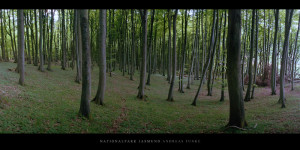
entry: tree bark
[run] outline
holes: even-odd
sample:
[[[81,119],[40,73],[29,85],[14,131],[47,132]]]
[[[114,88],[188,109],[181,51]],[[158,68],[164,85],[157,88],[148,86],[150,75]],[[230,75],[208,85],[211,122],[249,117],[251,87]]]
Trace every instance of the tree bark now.
[[[54,11],[55,10],[51,9],[51,28],[50,26],[51,30],[50,39],[50,44],[49,42],[50,45],[48,57],[48,63],[47,70],[52,71],[51,67],[52,53],[52,46],[53,36],[54,30],[53,32],[54,27],[53,29],[54,21]]]
[[[169,30],[168,41],[168,63],[167,68],[168,66],[167,71],[167,80],[169,84],[171,80],[171,64],[172,66],[171,62],[172,64],[171,57],[171,12],[169,8],[168,11],[168,26]]]
[[[256,82],[257,66],[258,59],[257,61],[258,55],[258,24],[259,26],[258,20],[259,22],[258,17],[258,11],[256,8],[255,12],[256,10],[256,36],[255,41],[256,39],[255,43],[256,47],[255,50],[255,54],[254,58],[255,56],[254,69],[254,77],[253,84],[255,84]],[[255,86],[253,85],[252,88],[251,99],[255,98],[254,97],[254,92]]]
[[[94,101],[99,105],[103,105],[105,91],[106,85],[106,9],[101,9],[99,13],[99,26],[100,24],[99,33],[99,37],[100,35],[99,42],[100,43],[99,50],[99,56],[98,60],[99,64],[99,81],[97,93],[94,99],[92,100]]]
[[[134,9],[131,9],[131,14],[132,30],[132,43],[131,47],[132,45],[131,49],[132,47],[131,56],[131,63],[130,76],[130,80],[133,80],[134,69],[135,69],[134,65],[134,61],[135,45],[135,35],[134,20]]]
[[[1,24],[1,42],[2,56],[2,60],[7,61],[9,61],[7,59],[5,47],[4,42],[5,41],[4,34],[3,25],[4,27],[3,23],[4,19],[2,13],[2,9],[0,9]]]
[[[148,69],[147,67],[148,71],[148,75],[146,85],[150,85],[150,78],[152,71],[152,39],[153,29],[154,17],[155,13],[155,9],[153,9],[152,12],[150,26],[150,31],[148,47]]]
[[[62,67],[61,69],[64,70],[66,69],[66,62],[67,64],[66,60],[67,62],[66,57],[66,46],[65,31],[65,13],[63,8],[62,11],[62,30],[61,28],[62,34],[61,32],[62,36],[61,35],[62,39],[62,65],[61,63]]]
[[[176,24],[178,9],[177,10],[176,8],[175,13],[173,17],[173,44],[172,61],[172,77],[170,85],[169,92],[168,96],[167,101],[174,101],[173,96],[173,91],[176,75]]]
[[[42,72],[44,72],[44,65],[43,52],[43,48],[42,50],[43,46],[43,41],[44,43],[43,38],[44,35],[43,30],[43,13],[41,9],[39,11],[39,17],[40,33],[39,48],[40,59],[40,63],[39,70]]]
[[[18,60],[19,68],[19,75],[20,73],[19,84],[23,86],[24,86],[25,72],[25,68],[24,63],[25,65],[24,50],[24,20],[23,9],[19,9],[17,10],[18,18],[17,16],[18,22],[18,42],[19,56]]]
[[[207,85],[208,92],[207,96],[212,96],[212,88],[213,82],[212,84],[213,77],[212,79],[213,73],[214,59],[214,55],[209,56],[211,57],[211,62],[209,66],[208,78]],[[216,33],[215,31],[216,37],[216,41],[214,42],[213,51],[216,51],[216,47],[218,40],[218,36],[219,36],[218,32],[219,32],[218,22],[219,22],[218,12],[217,10],[216,27]]]
[[[247,25],[248,15],[247,11],[246,9],[246,13],[245,28],[244,39],[243,43],[244,49],[242,63],[242,72],[241,70],[242,78],[242,86],[243,92],[245,88],[244,87],[244,64],[246,57],[245,59],[246,50],[247,40],[247,36],[248,30],[247,32],[248,23]]]
[[[191,60],[189,72],[188,79],[187,87],[185,88],[190,89],[191,80],[191,76],[193,71],[195,58],[196,44],[198,40],[198,35],[197,37],[198,33],[198,29],[197,25],[198,26],[199,19],[197,16],[196,23],[196,29],[195,38],[193,44],[195,45],[192,47],[192,51],[191,58],[192,56]]]
[[[140,99],[144,100],[145,98],[145,92],[144,94],[146,72],[147,52],[147,9],[142,9],[144,10],[140,10],[142,25],[142,34],[143,32],[142,41],[143,42],[142,45],[143,45],[141,53],[142,58],[141,65],[140,74],[140,78],[139,89],[137,97]]]
[[[251,78],[253,77],[252,74],[252,62],[253,58],[254,42],[254,32],[255,16],[255,12],[253,8],[252,11],[252,23],[251,34],[250,49],[250,56],[248,64],[248,73],[249,79],[248,86],[246,94],[244,101],[250,101],[250,95],[251,97],[250,93],[251,95],[250,91],[251,93],[253,79]]]
[[[294,73],[295,75],[294,70],[295,70],[297,69],[293,69],[297,66],[294,64],[298,64],[295,62],[295,58],[297,57],[296,55],[298,50],[297,49],[297,45],[298,35],[300,27],[300,14],[299,16],[298,27],[297,32],[295,36],[296,36],[295,43],[294,53],[293,55],[292,64],[291,79],[292,77],[291,85],[291,89],[293,92],[294,88]]]
[[[272,61],[272,65],[271,82],[271,95],[276,95],[276,63],[277,49],[276,44],[277,38],[278,26],[279,18],[278,20],[279,16],[279,9],[276,9],[275,12],[275,31],[273,47]]]
[[[224,95],[225,81],[224,82],[225,78],[225,63],[226,55],[225,57],[226,53],[225,40],[226,33],[225,35],[226,31],[226,25],[227,21],[226,23],[227,18],[226,13],[226,9],[225,12],[225,16],[224,14],[225,19],[223,31],[223,35],[222,50],[223,52],[222,56],[223,54],[222,59],[222,85],[221,92],[221,96],[220,100],[221,102],[224,101],[224,97],[225,97]]]
[[[286,61],[288,52],[289,40],[289,36],[290,30],[292,19],[293,13],[293,9],[288,9],[286,10],[285,25],[285,36],[283,48],[281,62],[280,79],[280,97],[278,103],[280,103],[282,104],[281,108],[285,108],[285,103],[286,99],[284,90],[285,80],[284,82],[285,77]]]
[[[182,53],[182,61],[181,65],[180,82],[180,92],[183,93],[184,93],[183,86],[183,78],[184,74],[185,60],[186,51],[187,39],[187,31],[188,17],[187,10],[185,10],[185,27],[184,31],[185,29],[184,33],[185,31],[184,35],[184,39]]]
[[[213,56],[215,52],[213,46],[214,48],[215,38],[215,34],[216,18],[216,11],[219,11],[214,9],[213,14],[213,21],[211,33],[211,40],[209,50],[207,57],[206,62],[204,66],[204,69],[202,73],[200,82],[197,92],[195,96],[192,104],[190,105],[196,106],[196,102],[200,92],[205,76],[209,65],[210,65],[211,59],[210,59],[212,54]]]
[[[243,128],[248,125],[247,124],[245,117],[244,104],[243,100],[243,96],[241,84],[240,58],[240,54],[241,48],[240,49],[241,33],[241,10],[233,9],[229,9],[228,24],[228,37],[227,44],[228,48],[227,53],[227,74],[229,98],[230,102],[230,107],[229,122],[227,125],[228,127],[232,126],[236,126],[242,128]]]
[[[90,101],[89,101],[91,94],[91,53],[89,43],[89,28],[88,15],[88,11],[85,9],[81,10],[80,11],[80,17],[82,40],[82,62],[83,60],[82,69],[82,85],[81,102],[80,107],[79,114],[87,118],[90,118]]]

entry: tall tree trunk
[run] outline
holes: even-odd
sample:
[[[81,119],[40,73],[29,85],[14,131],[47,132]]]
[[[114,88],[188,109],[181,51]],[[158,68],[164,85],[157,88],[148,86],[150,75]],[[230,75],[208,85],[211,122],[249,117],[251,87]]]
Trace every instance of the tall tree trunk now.
[[[225,43],[226,29],[226,22],[227,24],[226,19],[227,21],[226,10],[225,12],[225,16],[224,14],[225,20],[223,30],[223,34],[222,49],[223,54],[222,61],[222,81],[221,96],[220,101],[224,101],[224,96],[225,98],[224,94],[225,82],[224,83],[225,77],[225,61],[226,57],[225,59],[226,51]]]
[[[178,9],[177,10],[176,8],[175,13],[173,17],[173,44],[172,61],[172,77],[170,85],[169,92],[168,96],[167,101],[174,101],[173,96],[173,91],[176,75],[176,24]]]
[[[89,43],[89,29],[88,14],[88,10],[84,9],[82,10],[80,10],[80,17],[82,40],[82,62],[83,60],[82,69],[82,85],[81,102],[80,107],[79,114],[87,118],[90,118],[90,99],[89,101],[91,94],[91,53]]]
[[[245,117],[245,113],[244,106],[242,89],[241,84],[240,61],[240,55],[241,47],[240,49],[241,33],[241,10],[231,9],[229,9],[228,24],[228,37],[227,44],[228,48],[227,53],[227,62],[228,90],[229,94],[230,106],[229,123],[227,125],[228,127],[232,126],[236,126],[242,128],[243,128],[248,125],[247,124]]]
[[[42,50],[43,46],[43,41],[44,43],[43,38],[44,35],[43,30],[43,13],[41,8],[39,11],[39,17],[40,33],[39,48],[40,59],[40,63],[39,70],[42,72],[44,72],[44,63],[43,52],[43,48]]]
[[[254,77],[253,84],[257,83],[256,82],[257,66],[258,58],[257,54],[258,56],[258,32],[259,34],[258,29],[258,24],[259,26],[258,20],[259,22],[258,17],[258,11],[257,9],[255,10],[257,15],[256,16],[256,34],[255,34],[256,36],[255,41],[256,39],[255,43],[256,47],[255,50],[255,54],[254,58],[255,56],[254,69]],[[255,86],[252,86],[251,100],[252,99],[254,98],[254,92]]]
[[[281,108],[285,108],[285,103],[286,99],[284,89],[285,81],[285,71],[286,67],[288,50],[289,42],[289,36],[290,30],[292,19],[293,13],[293,9],[288,9],[286,10],[285,25],[285,36],[283,48],[281,62],[280,79],[280,97],[278,102],[282,104]]]
[[[30,42],[29,37],[30,39],[29,32],[29,19],[28,12],[27,10],[26,17],[26,22],[25,20],[26,26],[26,33],[27,37],[26,35],[27,39],[27,44],[28,56],[27,54],[28,58],[27,63],[30,64],[31,64],[31,60],[30,49]]]
[[[13,43],[13,38],[11,26],[11,18],[7,10],[8,19],[9,23],[8,24],[9,29],[9,33],[11,40],[12,52],[13,50],[14,63],[16,63],[18,58],[17,57],[16,50]]]
[[[154,17],[155,13],[155,9],[153,9],[152,12],[150,26],[150,31],[148,47],[148,68],[147,66],[148,71],[148,75],[146,85],[150,85],[150,78],[152,71],[152,60],[151,62],[152,58],[152,39],[153,29]]]
[[[211,57],[211,62],[209,66],[209,71],[207,85],[208,92],[207,96],[212,96],[212,86],[213,82],[212,84],[213,77],[212,79],[213,71],[214,59],[214,55],[209,56]],[[213,51],[216,51],[216,46],[218,42],[219,30],[218,23],[219,21],[218,12],[217,10],[216,27],[216,33],[215,31],[216,37],[216,41],[214,42]]]
[[[99,56],[98,60],[99,64],[99,81],[97,93],[94,99],[92,100],[94,101],[99,105],[103,105],[105,91],[106,85],[106,9],[101,9],[99,13],[99,26],[100,24],[99,31],[99,37],[100,35],[99,41],[100,45],[99,46]]]
[[[80,11],[76,9],[74,11],[74,36],[75,44],[76,60],[76,76],[75,81],[76,83],[80,83],[80,81],[81,81],[79,77],[81,77],[81,67],[79,61],[79,34],[78,36],[79,32],[79,19],[80,19],[79,17]]]
[[[143,34],[142,39],[143,44],[142,42],[143,48],[142,46],[141,53],[142,59],[140,73],[140,78],[139,89],[137,97],[144,100],[145,98],[144,88],[145,88],[146,71],[147,53],[147,9],[142,9],[144,10],[140,10],[142,25],[142,30]]]
[[[196,106],[196,102],[198,97],[200,93],[201,88],[206,74],[209,64],[210,66],[211,59],[211,55],[214,55],[215,52],[213,46],[214,48],[215,38],[215,34],[216,18],[216,12],[219,10],[214,9],[213,14],[213,21],[211,33],[211,40],[209,50],[206,61],[204,67],[204,69],[202,73],[200,82],[197,92],[195,96],[192,104],[190,105]]]
[[[193,43],[194,47],[193,45],[192,50],[191,58],[192,56],[191,60],[189,72],[188,79],[187,87],[185,88],[190,89],[191,80],[191,76],[193,71],[195,58],[196,44],[198,41],[198,35],[197,37],[198,33],[198,29],[199,31],[198,26],[199,19],[197,16],[196,23],[196,29],[195,38]]]
[[[131,30],[132,34],[132,43],[131,47],[132,45],[131,49],[132,47],[131,56],[131,61],[130,76],[130,80],[133,80],[134,69],[135,69],[134,65],[134,61],[135,45],[135,35],[134,20],[134,9],[131,9],[131,16],[132,28],[132,32]]]
[[[298,35],[300,27],[300,14],[299,16],[298,27],[297,32],[295,36],[296,36],[295,42],[294,55],[293,53],[292,64],[291,79],[292,80],[291,83],[291,90],[294,90],[294,68],[296,71],[295,66],[297,65],[294,65],[298,63],[295,62],[295,59],[297,55],[296,55],[298,50],[297,49],[297,45]]]
[[[38,23],[37,16],[37,11],[35,8],[34,12],[35,24],[35,41],[36,39],[35,46],[35,53],[34,66],[38,66],[38,50],[39,52],[38,43],[38,34],[37,21]]]
[[[276,63],[277,49],[276,45],[277,37],[278,26],[279,18],[278,20],[279,16],[279,9],[276,9],[275,12],[275,31],[273,47],[272,61],[272,65],[271,82],[271,95],[276,95]]]
[[[180,72],[181,70],[180,77],[180,92],[183,93],[184,93],[183,86],[184,69],[185,63],[186,47],[187,43],[187,28],[188,20],[188,16],[187,11],[189,10],[185,10],[185,27],[184,31],[185,29],[184,33],[185,31],[184,35],[184,39],[182,53],[182,59],[181,68]]]
[[[54,30],[53,32],[54,27],[53,29],[54,21],[54,11],[55,10],[51,9],[51,25],[50,29],[51,27],[50,40],[50,44],[49,42],[50,45],[48,57],[48,63],[47,70],[52,71],[51,67],[52,53],[52,48],[53,34]]]
[[[61,39],[62,37],[62,65],[61,63],[62,67],[61,69],[64,70],[66,69],[66,62],[67,64],[66,60],[67,62],[66,55],[66,46],[65,31],[65,13],[63,8],[62,11],[62,30],[61,28],[62,33],[60,34],[62,34]]]
[[[1,42],[2,56],[2,60],[7,61],[9,61],[7,59],[5,47],[4,40],[5,42],[4,33],[3,27],[4,25],[3,26],[4,19],[2,13],[2,9],[0,9],[1,24]]]
[[[25,66],[24,49],[24,20],[23,9],[19,9],[17,10],[18,18],[17,16],[18,22],[18,42],[19,56],[18,60],[19,68],[19,75],[20,73],[19,84],[23,86],[24,86],[25,70]]]
[[[248,64],[248,75],[249,77],[248,86],[245,98],[244,100],[246,101],[250,101],[250,97],[252,85],[253,80],[252,79],[253,75],[252,77],[252,63],[253,57],[254,41],[254,32],[255,16],[255,12],[253,8],[252,10],[252,21],[251,34],[250,49],[250,56]]]
[[[245,64],[244,66],[245,62],[244,64],[246,57],[245,59],[246,52],[247,38],[247,33],[248,33],[247,29],[248,25],[247,21],[248,19],[248,14],[246,9],[246,15],[245,26],[244,24],[245,28],[244,37],[243,43],[244,49],[242,61],[242,72],[241,70],[242,78],[242,86],[243,92],[245,88],[244,87],[244,68]]]
[[[165,38],[166,30],[165,27],[166,21],[165,17],[166,19],[166,15],[164,12],[164,19],[163,32],[163,36],[162,51],[162,75],[165,76],[165,68],[166,64],[165,66],[166,62],[166,60],[165,57],[166,59],[165,54]]]
[[[168,26],[169,30],[168,41],[168,58],[167,73],[167,80],[169,84],[171,80],[171,64],[172,66],[171,62],[172,64],[171,57],[171,12],[169,8],[168,11]]]

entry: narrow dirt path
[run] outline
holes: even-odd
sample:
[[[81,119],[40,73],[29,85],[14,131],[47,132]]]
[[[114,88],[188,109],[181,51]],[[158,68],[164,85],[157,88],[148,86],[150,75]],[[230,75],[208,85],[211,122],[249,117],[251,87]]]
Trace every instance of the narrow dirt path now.
[[[116,120],[114,120],[112,127],[109,129],[108,129],[107,133],[117,133],[120,127],[120,124],[127,119],[128,110],[126,106],[126,99],[122,97],[121,98],[121,103],[122,105],[121,110],[122,108],[121,113]]]

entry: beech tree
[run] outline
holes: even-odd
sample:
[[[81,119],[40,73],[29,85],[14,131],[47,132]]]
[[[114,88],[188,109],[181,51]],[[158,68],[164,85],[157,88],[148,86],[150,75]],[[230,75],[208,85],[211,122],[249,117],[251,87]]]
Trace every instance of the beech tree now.
[[[141,62],[140,77],[139,89],[137,97],[144,100],[145,99],[145,95],[144,91],[145,87],[146,71],[146,66],[147,58],[146,60],[147,54],[147,9],[142,9],[144,10],[140,10],[142,25],[142,34],[143,32],[142,40],[142,44],[143,46],[141,50],[141,54],[142,58]]]
[[[106,83],[106,9],[101,9],[99,13],[99,23],[100,27],[99,28],[99,37],[100,35],[99,42],[100,43],[99,50],[99,80],[97,93],[94,99],[92,100],[96,102],[96,104],[103,105],[105,91]]]
[[[252,65],[253,67],[252,62],[253,58],[254,44],[254,35],[255,19],[255,11],[253,8],[252,13],[252,22],[251,33],[250,50],[250,56],[248,64],[248,74],[249,72],[248,77],[249,77],[248,86],[245,98],[244,100],[246,101],[250,101],[250,95],[251,97],[250,93],[251,94],[250,92],[252,88],[253,77],[252,72]]]
[[[39,47],[40,61],[39,70],[42,72],[44,72],[44,64],[43,49],[43,41],[44,43],[43,38],[44,35],[43,30],[43,10],[40,9],[39,12],[39,20],[40,34]]]
[[[174,101],[173,96],[173,90],[175,82],[176,74],[176,23],[178,11],[178,8],[177,10],[176,8],[175,13],[173,17],[173,44],[172,61],[172,78],[170,84],[169,92],[168,96],[167,101]]]
[[[222,57],[222,80],[221,95],[220,101],[224,101],[224,97],[226,96],[224,96],[225,80],[225,68],[226,50],[225,42],[226,30],[225,31],[226,23],[227,23],[226,21],[227,19],[226,12],[225,10],[224,18],[225,18],[223,30],[223,34],[222,47],[222,52],[223,50]]]
[[[292,19],[293,13],[293,9],[286,9],[285,26],[285,35],[283,47],[281,62],[280,79],[280,95],[278,103],[280,103],[282,104],[281,108],[285,108],[285,103],[286,99],[284,90],[285,80],[285,73],[287,60],[287,56],[289,47],[289,40],[290,30]]]
[[[25,70],[25,65],[24,67],[25,62],[24,53],[24,20],[23,9],[18,9],[17,15],[19,16],[17,17],[18,21],[18,50],[19,48],[18,53],[19,59],[18,57],[19,75],[20,73],[19,84],[23,86],[24,86]]]
[[[276,95],[276,61],[277,49],[276,45],[278,26],[279,18],[278,20],[279,16],[279,9],[276,9],[275,12],[275,28],[274,39],[273,48],[272,61],[272,65],[271,82],[271,95]]]
[[[243,98],[240,69],[240,64],[241,40],[241,10],[235,9],[229,9],[228,16],[228,26],[227,47],[228,45],[227,52],[227,73],[228,89],[230,105],[229,123],[225,126],[229,127],[232,126],[236,126],[242,128],[246,127],[247,123],[245,117],[244,103]]]
[[[298,50],[297,47],[298,36],[300,27],[300,13],[299,15],[298,27],[295,37],[296,35],[295,40],[295,46],[293,51],[295,52],[293,52],[292,63],[291,78],[291,90],[294,90],[294,84],[295,70],[296,62],[295,60],[297,56],[296,55]]]
[[[207,57],[204,67],[204,68],[202,72],[201,79],[197,92],[195,96],[192,104],[190,105],[196,106],[196,102],[198,97],[204,80],[208,67],[209,66],[211,61],[211,57],[209,56],[214,55],[215,51],[214,50],[215,36],[214,38],[215,34],[216,18],[216,12],[219,11],[214,9],[213,14],[213,24],[212,24],[210,45]]]
[[[81,31],[82,43],[82,87],[81,100],[79,114],[87,118],[90,118],[90,106],[91,86],[91,53],[89,43],[89,27],[88,14],[88,10],[84,9],[83,10],[79,10],[80,14]]]

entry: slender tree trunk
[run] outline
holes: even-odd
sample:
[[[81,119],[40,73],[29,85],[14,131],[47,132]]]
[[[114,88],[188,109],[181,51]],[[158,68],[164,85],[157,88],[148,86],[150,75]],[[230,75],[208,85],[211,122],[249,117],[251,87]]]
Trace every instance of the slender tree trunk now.
[[[19,84],[23,86],[24,86],[25,72],[25,66],[24,49],[24,20],[23,9],[19,9],[17,10],[18,18],[17,16],[18,22],[18,41],[19,57],[18,61],[19,67],[19,75],[20,73]]]
[[[7,59],[5,47],[4,42],[5,41],[4,34],[3,26],[5,25],[3,25],[4,19],[2,13],[2,9],[0,9],[1,24],[1,42],[2,56],[2,60],[7,61],[9,61]]]
[[[79,54],[79,32],[80,28],[79,21],[80,17],[79,19],[80,11],[76,9],[74,11],[74,33],[75,43],[76,59],[76,72],[77,72],[75,80],[76,83],[80,83],[81,79],[81,68]]]
[[[247,40],[247,36],[248,30],[247,32],[248,23],[247,25],[248,16],[247,9],[246,11],[246,15],[245,26],[245,30],[243,43],[244,49],[242,63],[242,72],[241,70],[242,78],[242,87],[243,91],[245,90],[244,85],[244,66],[245,62],[244,64],[246,57],[245,59],[246,51]]]
[[[214,55],[215,52],[213,46],[214,48],[215,38],[215,34],[216,18],[216,11],[219,11],[214,9],[213,14],[213,21],[211,33],[211,40],[209,50],[207,57],[206,62],[204,66],[204,69],[202,73],[200,83],[196,94],[193,101],[192,105],[195,106],[196,106],[196,102],[198,97],[200,93],[201,88],[206,74],[209,64],[210,66],[211,59],[211,55]]]
[[[103,105],[105,91],[106,85],[106,9],[101,9],[99,13],[99,26],[100,24],[99,33],[99,37],[100,35],[99,42],[100,43],[99,50],[99,72],[99,81],[97,93],[94,99],[92,100],[94,101],[99,105]]]
[[[183,47],[182,52],[182,56],[181,71],[180,84],[181,88],[180,86],[180,92],[183,93],[184,93],[183,86],[184,69],[185,63],[186,47],[187,43],[187,28],[188,20],[188,16],[187,11],[189,10],[185,10],[185,28]]]
[[[226,52],[225,41],[226,31],[225,27],[226,29],[226,22],[227,24],[226,19],[227,21],[226,10],[225,12],[225,16],[224,14],[225,20],[223,30],[223,34],[222,49],[223,54],[222,61],[222,85],[221,92],[221,96],[220,100],[221,102],[224,101],[224,97],[225,97],[224,95],[225,81],[224,82],[225,78],[225,61],[226,57],[225,59]]]
[[[79,114],[87,118],[90,118],[90,101],[89,101],[91,94],[91,53],[89,43],[89,29],[88,14],[88,10],[84,9],[82,10],[80,10],[80,17],[82,40],[82,62],[83,60],[82,69],[82,85],[81,102],[80,107]]]
[[[12,52],[13,50],[14,63],[16,63],[18,58],[17,57],[16,51],[13,43],[13,38],[12,31],[10,23],[11,24],[10,20],[11,21],[9,13],[7,12],[9,24],[8,22],[9,32],[9,33],[11,40]]]
[[[30,64],[31,64],[31,59],[30,50],[31,52],[30,47],[30,42],[29,37],[30,39],[29,32],[29,19],[28,12],[27,10],[26,17],[26,22],[25,20],[26,28],[26,32],[27,42],[27,46],[28,56],[27,54],[28,58],[27,63]]]
[[[196,44],[198,40],[198,35],[197,37],[198,33],[198,25],[199,19],[197,16],[196,23],[196,29],[195,38],[193,43],[194,45],[192,48],[192,52],[191,56],[192,56],[191,60],[189,73],[188,78],[188,80],[187,87],[185,88],[190,89],[191,79],[192,79],[191,77],[193,70],[194,66],[195,58]]]
[[[162,69],[162,73],[164,77],[165,75],[165,66],[166,62],[165,64],[166,60],[165,57],[166,59],[165,54],[165,35],[166,31],[165,26],[166,21],[165,17],[166,19],[165,15],[166,16],[164,12],[164,20],[163,33],[163,37],[162,52],[162,67],[163,65]]]
[[[49,42],[50,45],[48,57],[48,65],[47,70],[52,71],[51,67],[52,53],[52,48],[53,34],[54,30],[53,32],[54,18],[54,11],[55,10],[51,9],[51,25],[50,29],[51,27],[50,40],[50,44]]]
[[[34,66],[38,66],[38,50],[39,52],[38,43],[38,34],[37,21],[38,23],[37,16],[37,11],[35,8],[34,12],[35,24],[35,41],[36,39],[35,44],[35,55],[34,62]]]
[[[140,78],[139,89],[137,97],[140,99],[144,100],[145,98],[144,88],[145,88],[146,70],[146,65],[147,59],[146,61],[147,53],[147,9],[142,9],[144,10],[140,10],[142,25],[142,33],[143,31],[142,40],[143,44],[142,42],[143,48],[142,46],[141,53],[142,59],[140,73]]]
[[[209,56],[211,57],[210,60],[211,58],[211,62],[209,66],[209,71],[207,85],[208,92],[207,96],[212,96],[212,88],[213,82],[212,84],[213,77],[212,79],[213,73],[214,57],[214,55]],[[219,34],[218,35],[219,30],[218,23],[219,21],[218,12],[217,10],[216,27],[216,33],[215,31],[216,37],[216,41],[214,42],[213,51],[216,51],[216,46],[218,42],[218,38]]]
[[[251,95],[250,96],[251,92],[250,94],[252,87],[252,81],[253,83],[252,76],[253,78],[252,73],[252,63],[253,57],[254,41],[254,32],[255,16],[255,12],[253,8],[252,11],[252,21],[251,36],[250,51],[250,56],[248,64],[248,73],[249,79],[248,86],[245,98],[244,100],[246,101],[250,101],[250,97]]]
[[[259,26],[258,20],[259,22],[258,17],[258,15],[256,15],[256,36],[255,40],[256,40],[255,42],[256,46],[255,50],[255,54],[254,58],[255,56],[254,69],[254,77],[253,84],[257,83],[256,82],[257,66],[258,58],[257,54],[258,56],[258,32],[259,34],[258,29],[258,24]],[[254,92],[255,86],[252,86],[251,100],[252,99],[254,98]],[[258,14],[258,10],[256,8],[255,12],[256,10],[256,14]]]
[[[62,65],[61,63],[62,67],[61,69],[64,70],[66,69],[66,60],[67,62],[66,57],[66,46],[65,31],[65,13],[63,8],[62,11],[62,30],[61,28],[62,34],[61,32],[62,36]]]
[[[133,80],[134,69],[135,69],[134,65],[134,61],[135,45],[135,35],[134,20],[134,9],[131,9],[131,14],[132,28],[132,32],[131,30],[132,34],[132,43],[131,47],[132,45],[131,49],[132,47],[131,56],[131,65],[130,76],[130,80]]]
[[[167,71],[167,80],[169,84],[171,80],[171,64],[172,66],[171,62],[172,64],[171,57],[171,12],[169,8],[168,13],[168,26],[169,30],[168,41],[168,63],[167,68],[168,66]]]
[[[298,63],[295,62],[295,58],[298,56],[296,55],[298,50],[297,49],[297,45],[298,35],[300,27],[300,14],[299,16],[298,27],[297,32],[295,36],[296,36],[295,43],[294,53],[293,55],[292,64],[291,79],[292,80],[291,83],[291,90],[294,90],[294,69],[296,65],[294,65]]]
[[[168,96],[167,101],[174,101],[173,96],[173,91],[176,75],[176,24],[178,9],[177,10],[176,8],[175,13],[173,17],[173,44],[172,61],[172,77],[170,85],[169,92]]]
[[[148,46],[148,75],[146,85],[150,85],[150,78],[152,71],[152,60],[151,62],[152,58],[152,39],[153,29],[154,17],[155,13],[155,9],[153,9],[152,12],[151,18],[150,29],[150,33],[149,37],[150,35]]]
[[[285,36],[283,48],[281,62],[280,79],[280,97],[278,102],[282,104],[281,108],[285,108],[285,103],[286,99],[284,89],[285,81],[285,71],[286,67],[288,50],[289,42],[289,36],[290,30],[292,19],[293,13],[293,9],[288,9],[286,10],[285,25]]]
[[[18,58],[18,49],[16,45],[15,30],[16,29],[15,26],[15,19],[14,10],[10,11],[12,12],[12,21],[13,27],[12,25],[13,30],[12,31],[13,43],[10,43],[14,45],[16,52],[15,51],[16,57],[17,58]],[[17,69],[15,70],[19,71],[18,68],[18,63],[17,64]],[[18,62],[18,60],[18,59],[15,61]]]
[[[245,117],[245,113],[244,106],[242,89],[241,85],[240,62],[240,55],[241,47],[240,49],[241,33],[241,10],[231,9],[229,9],[228,24],[228,37],[227,44],[228,48],[227,55],[227,62],[228,90],[229,94],[230,106],[229,123],[227,125],[228,127],[232,126],[236,126],[242,128],[243,128],[248,125],[247,124]]]
[[[43,38],[44,35],[43,30],[43,13],[41,9],[39,11],[39,17],[40,33],[39,48],[40,59],[40,63],[39,70],[42,72],[44,72],[44,65],[43,52],[43,48],[42,50],[43,46],[43,41],[44,43]]]
[[[276,63],[277,49],[276,45],[277,37],[278,26],[279,18],[278,20],[279,16],[279,9],[276,9],[275,12],[275,31],[273,47],[272,61],[272,65],[271,82],[271,95],[276,95]]]

